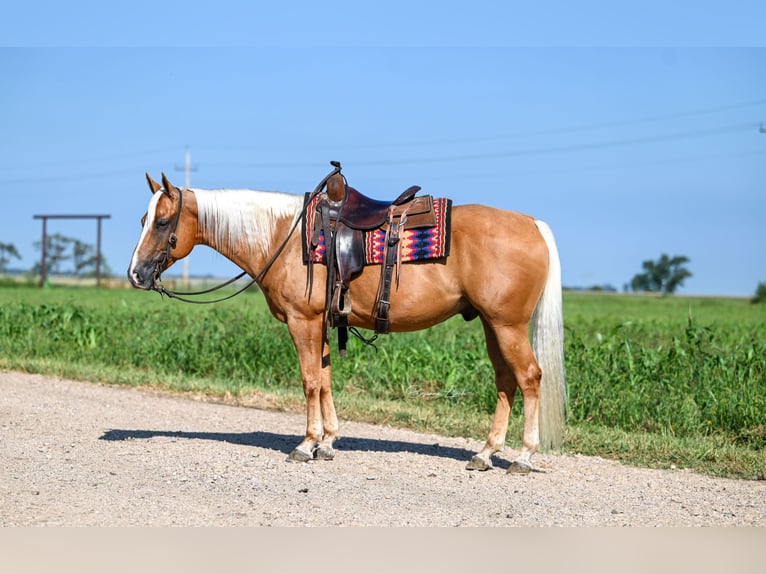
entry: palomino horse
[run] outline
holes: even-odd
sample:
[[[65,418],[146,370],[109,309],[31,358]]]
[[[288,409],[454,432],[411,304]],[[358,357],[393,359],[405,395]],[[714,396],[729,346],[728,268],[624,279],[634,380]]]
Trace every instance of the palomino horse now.
[[[469,470],[485,470],[492,467],[491,456],[503,448],[511,409],[517,388],[522,392],[524,416],[522,450],[508,470],[525,474],[532,469],[531,456],[540,448],[556,448],[561,444],[565,415],[566,392],[563,363],[563,332],[560,261],[550,226],[524,214],[478,205],[462,205],[452,209],[451,252],[447,258],[403,267],[398,288],[390,296],[390,331],[412,331],[428,328],[459,313],[466,319],[481,318],[490,361],[493,365],[498,398],[494,417],[485,446],[466,464]],[[304,196],[246,190],[211,190],[176,188],[163,173],[161,186],[146,175],[152,195],[127,275],[134,288],[157,289],[160,274],[174,262],[188,255],[197,243],[209,246],[232,261],[257,281],[275,318],[286,324],[297,351],[307,406],[307,427],[304,439],[288,457],[289,461],[334,458],[333,442],[338,438],[338,423],[331,390],[330,345],[325,331],[326,296],[323,289],[308,290],[300,233],[290,234],[303,212]],[[373,330],[371,311],[378,290],[379,267],[366,267],[349,285],[354,305],[348,320],[350,326]],[[316,265],[314,279],[319,285],[327,278],[324,265]],[[528,337],[530,320],[532,324],[532,346]]]

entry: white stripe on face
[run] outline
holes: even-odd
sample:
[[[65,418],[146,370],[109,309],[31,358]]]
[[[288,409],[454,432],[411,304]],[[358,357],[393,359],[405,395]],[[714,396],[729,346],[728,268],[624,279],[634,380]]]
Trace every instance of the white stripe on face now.
[[[157,205],[163,192],[159,191],[154,193],[150,201],[147,211],[147,216],[143,227],[142,232],[132,256],[129,271],[130,275],[132,276],[138,263],[138,253],[142,244],[153,227],[156,215],[156,211]]]

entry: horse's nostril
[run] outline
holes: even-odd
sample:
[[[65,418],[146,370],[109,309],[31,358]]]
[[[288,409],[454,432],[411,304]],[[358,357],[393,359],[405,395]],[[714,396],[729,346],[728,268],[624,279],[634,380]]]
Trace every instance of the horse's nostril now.
[[[140,272],[136,269],[130,268],[127,273],[128,278],[131,283],[135,286],[139,286],[143,283],[144,279]]]

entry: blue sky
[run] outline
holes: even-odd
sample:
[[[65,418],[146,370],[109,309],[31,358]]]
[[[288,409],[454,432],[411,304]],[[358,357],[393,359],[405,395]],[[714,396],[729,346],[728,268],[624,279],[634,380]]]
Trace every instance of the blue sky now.
[[[426,11],[419,3],[403,17],[404,4],[392,3],[389,10],[355,7],[352,14],[314,7],[287,27],[278,8],[257,5],[239,16],[224,9],[235,4],[223,1],[216,13],[190,13],[181,2],[169,2],[146,17],[93,3],[104,22],[118,18],[121,25],[85,26],[78,11],[55,11],[29,34],[33,14],[16,14],[16,26],[0,23],[0,195],[4,203],[0,242],[13,242],[24,257],[18,266],[30,268],[39,258],[32,245],[41,235],[38,213],[105,213],[103,252],[115,274],[124,275],[149,198],[144,171],[158,178],[163,170],[180,186],[185,150],[192,154],[192,187],[242,187],[304,193],[327,173],[330,160],[340,160],[350,183],[372,197],[391,197],[410,185],[420,185],[426,193],[526,212],[550,222],[558,240],[566,286],[610,284],[619,289],[641,270],[641,262],[667,253],[689,256],[692,275],[680,292],[695,294],[750,295],[766,276],[766,132],[766,54],[752,18],[739,18],[739,35],[720,24],[731,12],[708,13],[695,35],[673,35],[667,13],[648,34],[638,34],[630,19],[648,19],[645,12],[618,14],[619,24],[589,35],[588,13],[560,12],[545,23],[549,41],[534,41],[523,34],[508,42],[508,31],[524,31],[523,19],[507,7],[459,13],[447,9]],[[204,248],[190,257],[190,273],[229,276],[236,268]],[[95,242],[95,222],[50,221],[49,231]],[[686,18],[699,25],[700,11],[686,11]]]

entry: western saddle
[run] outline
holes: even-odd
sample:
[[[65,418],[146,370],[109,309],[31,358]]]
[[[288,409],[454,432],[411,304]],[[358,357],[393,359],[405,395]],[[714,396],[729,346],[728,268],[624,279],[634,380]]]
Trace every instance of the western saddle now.
[[[432,196],[414,197],[421,187],[412,185],[392,201],[382,201],[369,198],[347,184],[345,177],[341,173],[340,163],[333,161],[334,171],[325,179],[326,191],[320,194],[316,206],[317,214],[313,228],[307,231],[311,238],[311,248],[315,249],[320,243],[320,234],[324,236],[325,248],[325,263],[328,269],[326,290],[327,312],[327,337],[332,327],[337,327],[340,355],[345,356],[349,329],[347,318],[352,310],[349,288],[351,280],[360,273],[365,265],[365,232],[380,229],[385,230],[385,246],[380,281],[374,307],[370,313],[375,319],[375,334],[390,332],[389,310],[391,285],[395,267],[397,286],[401,269],[399,243],[401,230],[437,225]],[[352,327],[352,332],[366,342],[370,343],[376,338],[366,340]],[[312,270],[309,262],[309,282],[312,283]]]

